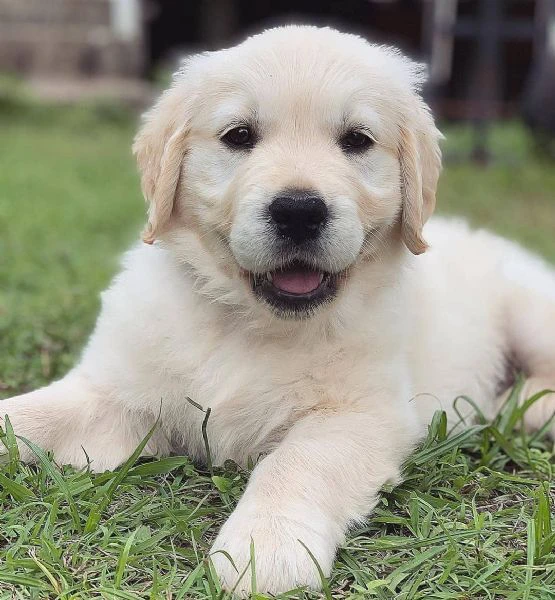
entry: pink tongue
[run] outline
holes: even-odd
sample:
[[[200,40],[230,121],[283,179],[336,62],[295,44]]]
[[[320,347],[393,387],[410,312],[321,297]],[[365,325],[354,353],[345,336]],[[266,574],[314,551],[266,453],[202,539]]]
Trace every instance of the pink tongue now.
[[[307,294],[317,289],[321,282],[321,273],[317,271],[295,271],[274,271],[272,281],[274,286],[280,290],[286,292],[293,294]]]

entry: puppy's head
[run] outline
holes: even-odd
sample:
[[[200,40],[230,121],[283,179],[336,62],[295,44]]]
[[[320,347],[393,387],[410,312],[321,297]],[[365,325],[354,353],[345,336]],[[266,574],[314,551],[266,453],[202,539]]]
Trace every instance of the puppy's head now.
[[[235,302],[261,304],[284,318],[311,315],[322,304],[331,303],[357,267],[374,260],[392,244],[403,243],[416,255],[427,249],[421,228],[434,209],[436,185],[440,170],[439,133],[419,93],[423,78],[421,68],[392,49],[372,45],[355,36],[313,27],[288,27],[269,30],[227,50],[194,56],[186,61],[170,87],[146,116],[134,146],[142,176],[142,188],[149,205],[149,221],[143,238],[148,242],[161,239],[194,266],[201,278],[225,281],[214,294]]]

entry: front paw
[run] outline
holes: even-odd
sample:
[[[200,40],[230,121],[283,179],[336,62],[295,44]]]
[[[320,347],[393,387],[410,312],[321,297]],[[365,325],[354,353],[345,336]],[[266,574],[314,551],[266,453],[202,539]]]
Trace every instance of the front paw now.
[[[211,558],[222,585],[227,590],[235,589],[235,594],[247,598],[252,591],[252,582],[256,579],[256,591],[260,593],[278,594],[302,586],[317,590],[321,588],[321,578],[315,563],[306,548],[310,550],[325,575],[329,575],[334,560],[335,546],[330,537],[307,524],[283,516],[266,514],[262,515],[238,507],[221,529],[212,547]],[[254,555],[254,579],[251,559],[251,544]],[[226,554],[233,558],[234,567]]]

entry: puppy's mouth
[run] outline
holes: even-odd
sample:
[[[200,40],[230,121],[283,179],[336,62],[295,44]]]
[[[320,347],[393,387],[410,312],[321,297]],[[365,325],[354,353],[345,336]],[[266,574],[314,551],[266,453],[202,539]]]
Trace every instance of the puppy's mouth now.
[[[294,261],[275,270],[264,273],[251,274],[252,289],[256,296],[268,303],[280,316],[290,317],[309,316],[320,305],[332,300],[337,291],[338,274],[329,273],[299,261]]]

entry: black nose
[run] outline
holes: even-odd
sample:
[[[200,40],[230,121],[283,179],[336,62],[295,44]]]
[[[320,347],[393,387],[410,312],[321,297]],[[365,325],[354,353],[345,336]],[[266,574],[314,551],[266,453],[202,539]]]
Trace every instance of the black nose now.
[[[317,195],[305,192],[291,192],[286,195],[275,198],[269,206],[270,216],[280,233],[296,243],[300,243],[317,238],[326,222],[328,216],[328,212],[325,202]]]

